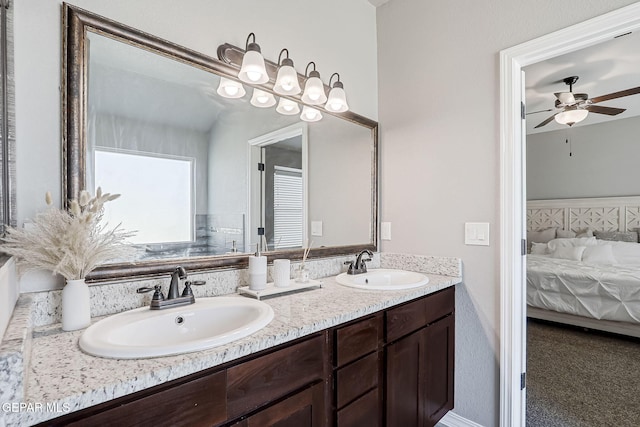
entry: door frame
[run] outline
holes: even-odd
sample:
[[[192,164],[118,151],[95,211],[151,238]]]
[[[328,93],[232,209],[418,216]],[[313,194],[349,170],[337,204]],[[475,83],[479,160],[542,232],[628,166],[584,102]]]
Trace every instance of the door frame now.
[[[526,163],[523,132],[524,121],[521,117],[521,106],[524,83],[522,72],[523,67],[603,42],[621,34],[640,29],[640,3],[636,3],[507,49],[500,52],[500,255],[500,425],[504,427],[525,425],[525,392],[521,388],[521,374],[525,372],[526,356],[525,328],[526,322],[526,304],[524,288],[526,277],[525,258],[522,254],[522,243],[526,236],[525,222],[526,218]]]
[[[249,140],[247,148],[247,183],[248,181],[246,228],[245,239],[245,251],[251,252],[251,243],[256,242],[257,228],[258,222],[263,224],[263,207],[260,199],[264,193],[264,184],[260,174],[256,173],[256,165],[260,161],[262,148],[296,136],[301,136],[302,158],[303,202],[303,231],[302,242],[308,242],[309,189],[308,171],[309,165],[309,131],[307,122],[299,122],[259,136]]]

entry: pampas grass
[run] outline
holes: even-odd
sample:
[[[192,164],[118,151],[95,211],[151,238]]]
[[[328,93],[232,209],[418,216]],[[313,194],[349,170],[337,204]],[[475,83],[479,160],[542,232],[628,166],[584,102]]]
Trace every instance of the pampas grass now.
[[[44,269],[63,276],[68,280],[83,279],[99,265],[108,261],[133,254],[133,249],[126,245],[126,239],[134,234],[120,229],[120,224],[113,228],[108,228],[103,220],[104,204],[119,197],[118,194],[103,194],[99,187],[94,198],[86,191],[81,192],[77,200],[70,201],[68,210],[59,209],[52,206],[51,194],[47,193],[45,199],[48,206],[45,211],[37,214],[32,224],[26,229],[8,228],[0,250],[17,258],[17,264],[21,271]]]

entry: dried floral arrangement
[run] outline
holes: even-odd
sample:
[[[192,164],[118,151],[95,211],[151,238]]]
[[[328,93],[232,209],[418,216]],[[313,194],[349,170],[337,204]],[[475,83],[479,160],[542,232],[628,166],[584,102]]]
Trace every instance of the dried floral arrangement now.
[[[105,193],[99,187],[94,198],[86,191],[82,191],[77,200],[70,201],[68,210],[53,207],[50,192],[46,193],[47,210],[37,214],[29,228],[8,228],[0,250],[17,258],[17,265],[21,271],[45,269],[61,275],[68,280],[83,279],[100,264],[116,259],[133,255],[134,249],[126,244],[126,240],[135,233],[123,231],[120,224],[110,229],[103,220],[105,203],[116,199],[121,195]]]

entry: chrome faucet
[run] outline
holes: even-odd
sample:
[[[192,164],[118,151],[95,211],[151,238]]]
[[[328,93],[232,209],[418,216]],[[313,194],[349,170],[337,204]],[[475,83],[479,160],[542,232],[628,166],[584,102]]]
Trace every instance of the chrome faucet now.
[[[179,293],[179,285],[181,280],[185,280],[187,276],[186,270],[182,267],[177,267],[171,275],[171,280],[166,299],[162,291],[162,285],[155,285],[154,288],[142,287],[136,290],[137,293],[144,293],[154,291],[150,306],[150,309],[155,310],[191,304],[195,303],[195,297],[191,288],[192,285],[200,286],[205,284],[205,281],[185,281],[182,294]]]
[[[347,273],[351,275],[362,274],[367,272],[367,268],[366,263],[372,260],[373,254],[370,250],[364,250],[357,254],[356,261],[346,261],[344,264],[349,266]],[[364,254],[368,254],[368,258],[363,258]]]

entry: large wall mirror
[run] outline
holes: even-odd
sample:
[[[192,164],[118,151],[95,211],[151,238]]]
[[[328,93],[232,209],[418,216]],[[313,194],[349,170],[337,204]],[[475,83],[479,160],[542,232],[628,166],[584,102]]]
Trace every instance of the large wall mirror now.
[[[123,228],[137,232],[131,243],[138,249],[134,258],[102,266],[88,278],[95,281],[164,274],[179,264],[192,271],[244,265],[259,242],[271,257],[301,258],[303,247],[312,242],[311,258],[352,253],[365,249],[377,250],[377,123],[351,112],[332,114],[323,110],[323,120],[311,123],[301,121],[298,115],[282,115],[272,108],[257,108],[250,103],[253,88],[245,84],[246,96],[231,100],[216,93],[222,77],[235,79],[237,72],[231,65],[69,5],[64,4],[64,95],[63,99],[64,163],[64,200],[69,201],[85,188],[93,193],[97,187],[122,196],[107,206],[106,217],[110,224],[122,223]]]

